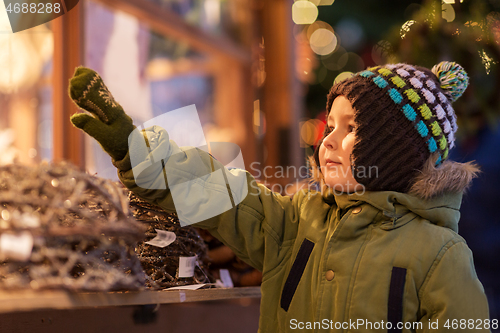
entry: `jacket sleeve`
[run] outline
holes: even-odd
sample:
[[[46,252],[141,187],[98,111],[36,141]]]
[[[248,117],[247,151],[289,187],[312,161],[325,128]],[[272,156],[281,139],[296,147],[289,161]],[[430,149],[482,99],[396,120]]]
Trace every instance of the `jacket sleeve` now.
[[[487,299],[483,287],[476,274],[473,262],[472,253],[464,241],[456,239],[448,243],[439,254],[429,272],[420,292],[423,331],[442,332],[489,332],[491,327],[489,316]]]
[[[264,186],[257,183],[249,173],[240,169],[229,170],[207,152],[193,147],[178,147],[174,141],[169,140],[167,132],[157,125],[143,131],[136,131],[136,141],[129,139],[129,153],[122,161],[112,161],[118,169],[118,176],[125,186],[142,198],[161,207],[168,212],[177,212],[182,225],[192,225],[206,229],[234,251],[236,255],[252,266],[262,271],[269,271],[276,267],[284,258],[286,245],[296,237],[298,226],[298,208],[302,195],[295,195],[293,199],[272,192]]]

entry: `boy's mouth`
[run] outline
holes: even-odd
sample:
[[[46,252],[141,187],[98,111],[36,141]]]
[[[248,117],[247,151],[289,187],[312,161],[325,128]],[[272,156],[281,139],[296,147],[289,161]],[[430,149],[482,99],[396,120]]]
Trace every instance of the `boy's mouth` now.
[[[340,162],[334,161],[330,159],[328,159],[324,162],[326,162],[326,166],[328,167],[335,166],[343,165]]]

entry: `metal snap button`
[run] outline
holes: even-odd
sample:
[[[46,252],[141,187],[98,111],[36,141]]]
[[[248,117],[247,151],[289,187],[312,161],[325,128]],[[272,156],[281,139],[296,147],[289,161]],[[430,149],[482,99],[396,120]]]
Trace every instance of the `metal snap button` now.
[[[331,281],[333,279],[335,274],[333,270],[329,270],[325,273],[325,277],[327,281]]]
[[[362,211],[362,208],[359,206],[354,208],[353,207],[352,212],[353,214],[357,214]]]

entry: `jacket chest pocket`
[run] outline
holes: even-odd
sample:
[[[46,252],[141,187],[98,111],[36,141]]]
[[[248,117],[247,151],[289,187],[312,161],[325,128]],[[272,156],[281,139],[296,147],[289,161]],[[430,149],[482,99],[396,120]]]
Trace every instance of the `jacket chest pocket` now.
[[[291,302],[301,278],[305,269],[311,253],[314,247],[315,243],[307,239],[304,239],[298,252],[294,262],[288,276],[282,291],[281,300],[281,307],[286,311],[288,311]]]

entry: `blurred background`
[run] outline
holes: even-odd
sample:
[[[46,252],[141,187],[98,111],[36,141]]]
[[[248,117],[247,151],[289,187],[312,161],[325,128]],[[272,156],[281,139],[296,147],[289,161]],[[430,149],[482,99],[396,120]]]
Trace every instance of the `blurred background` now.
[[[97,144],[72,127],[68,116],[78,111],[67,96],[68,81],[77,66],[83,65],[98,71],[117,100],[138,124],[169,111],[192,104],[196,105],[206,139],[210,142],[233,142],[241,148],[247,169],[274,190],[290,195],[306,183],[306,173],[291,172],[306,167],[306,157],[311,155],[324,127],[326,96],[332,84],[369,66],[391,62],[404,62],[429,67],[443,60],[457,61],[470,75],[470,87],[454,105],[458,118],[458,148],[452,150],[451,158],[458,161],[476,160],[483,172],[464,199],[459,232],[467,241],[474,254],[476,268],[489,300],[492,318],[500,318],[500,217],[496,208],[500,183],[500,133],[498,129],[500,110],[500,0],[431,0],[413,1],[391,0],[366,1],[358,0],[139,0],[81,0],[71,11],[51,21],[35,26],[36,22],[10,21],[4,7],[0,7],[0,164],[16,162],[32,164],[45,160],[67,160],[101,177],[117,179],[115,169]],[[258,276],[249,284],[260,283]]]

